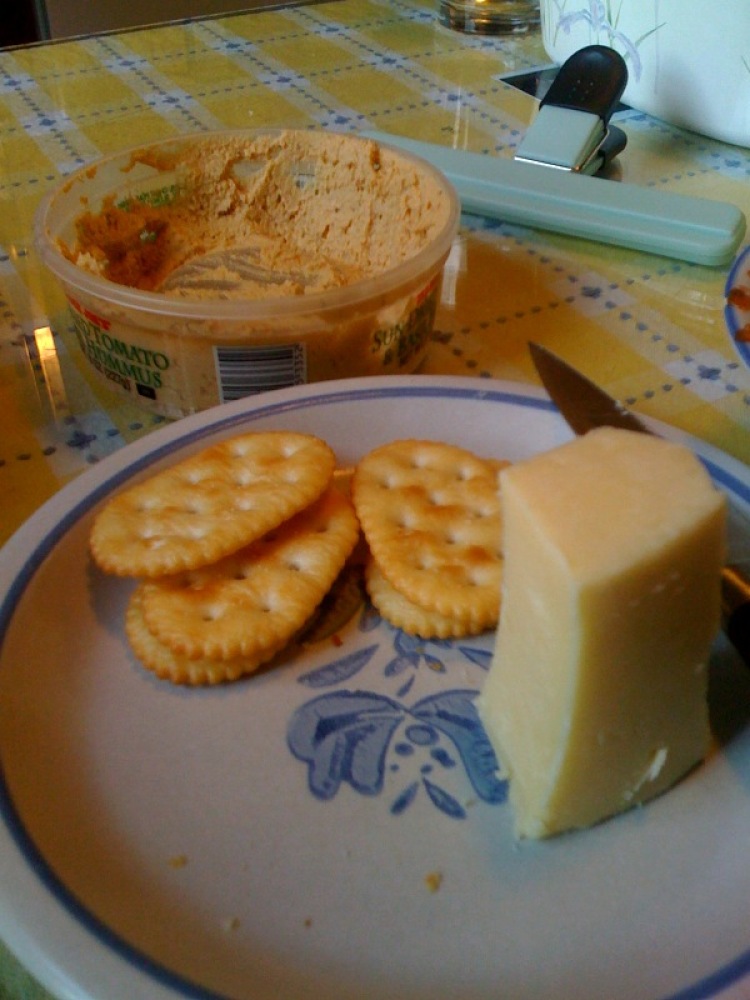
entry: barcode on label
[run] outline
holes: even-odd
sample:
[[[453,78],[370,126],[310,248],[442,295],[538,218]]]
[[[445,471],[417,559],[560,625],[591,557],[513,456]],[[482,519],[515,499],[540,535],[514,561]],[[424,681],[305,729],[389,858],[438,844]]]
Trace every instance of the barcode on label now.
[[[294,343],[281,345],[255,346],[214,346],[214,354],[221,402],[227,402],[267,390],[306,383],[306,354],[303,344]]]

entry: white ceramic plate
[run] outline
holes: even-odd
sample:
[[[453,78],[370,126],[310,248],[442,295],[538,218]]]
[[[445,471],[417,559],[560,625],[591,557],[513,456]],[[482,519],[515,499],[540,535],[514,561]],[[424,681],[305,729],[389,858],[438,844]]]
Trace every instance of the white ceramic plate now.
[[[162,1000],[177,997],[277,1000],[547,998],[649,998],[748,995],[750,958],[750,673],[720,641],[713,666],[712,706],[720,747],[708,762],[662,799],[594,829],[542,843],[514,844],[504,784],[497,777],[472,705],[491,655],[492,636],[450,644],[412,641],[364,612],[342,629],[340,646],[330,638],[284,666],[217,690],[183,690],[157,681],[135,662],[124,641],[122,619],[130,584],[100,575],[88,561],[86,539],[94,510],[112,491],[209,441],[248,428],[279,427],[310,429],[328,439],[345,465],[381,441],[405,435],[451,440],[483,453],[516,459],[565,440],[569,434],[545,397],[524,387],[488,381],[416,377],[331,383],[269,394],[183,420],[116,454],[62,490],[7,544],[1,558],[0,659],[0,933],[41,980],[63,997]],[[745,504],[750,496],[748,470],[713,450],[699,447],[716,478]]]
[[[725,321],[733,347],[746,366],[750,367],[750,341],[738,338],[741,331],[745,328],[750,328],[750,308],[742,308],[739,304],[729,301],[730,291],[740,287],[744,289],[750,294],[750,245],[745,247],[736,258],[728,275],[725,287]]]

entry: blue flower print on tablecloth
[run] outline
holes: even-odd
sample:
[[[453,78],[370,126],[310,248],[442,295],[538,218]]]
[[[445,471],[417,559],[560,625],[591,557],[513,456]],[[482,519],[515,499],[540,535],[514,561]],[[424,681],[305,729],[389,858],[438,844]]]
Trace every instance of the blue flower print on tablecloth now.
[[[345,784],[361,795],[378,796],[389,788],[389,809],[394,816],[402,813],[421,795],[447,816],[458,819],[466,818],[466,778],[474,796],[492,805],[505,802],[508,782],[498,776],[498,761],[481,724],[476,708],[477,688],[450,687],[450,673],[457,665],[484,673],[488,667],[492,652],[480,644],[420,640],[388,625],[368,606],[360,617],[359,632],[372,634],[376,641],[302,675],[299,683],[321,692],[297,708],[288,724],[287,741],[291,754],[307,766],[309,790],[317,799],[331,800]],[[409,701],[422,671],[429,671],[428,684],[445,680],[445,687]],[[359,683],[371,677],[378,690],[347,686],[356,677]],[[383,691],[393,685],[393,693]]]
[[[653,28],[636,39],[631,38],[618,28],[624,0],[617,0],[616,5],[610,0],[591,0],[571,10],[568,0],[553,0],[556,11],[556,29],[569,34],[574,25],[581,23],[589,25],[592,43],[605,44],[619,51],[630,65],[630,72],[636,81],[640,80],[642,72],[642,63],[638,50],[643,41],[662,27],[663,23],[655,23]],[[635,3],[641,4],[645,0],[634,0]]]

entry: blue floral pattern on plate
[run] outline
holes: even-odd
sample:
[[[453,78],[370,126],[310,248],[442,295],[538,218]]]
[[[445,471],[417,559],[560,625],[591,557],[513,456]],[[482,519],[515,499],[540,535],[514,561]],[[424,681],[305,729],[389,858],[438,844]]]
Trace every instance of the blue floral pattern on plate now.
[[[379,796],[395,786],[388,805],[393,816],[403,814],[422,793],[445,816],[465,820],[467,792],[492,805],[503,803],[507,796],[507,781],[498,776],[498,761],[480,721],[476,705],[479,681],[492,659],[486,636],[474,643],[420,640],[388,625],[367,604],[356,626],[361,635],[371,634],[375,641],[302,674],[299,683],[320,692],[297,708],[288,724],[287,743],[292,755],[307,766],[309,792],[322,801],[334,798],[344,784],[363,796]],[[475,672],[475,686],[453,687],[449,675],[458,667]],[[421,674],[428,673],[427,687],[439,687],[411,700]],[[360,685],[367,681],[376,687],[348,686],[355,676]]]

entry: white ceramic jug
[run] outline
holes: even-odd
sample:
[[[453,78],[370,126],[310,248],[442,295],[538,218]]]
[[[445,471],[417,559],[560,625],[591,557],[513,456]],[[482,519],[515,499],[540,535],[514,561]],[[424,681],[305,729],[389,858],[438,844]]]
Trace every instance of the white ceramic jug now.
[[[575,51],[591,43],[612,46],[625,57],[630,79],[623,100],[633,107],[690,130],[739,145],[750,146],[750,0],[540,0],[544,48],[554,62],[561,63]]]

